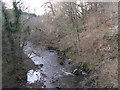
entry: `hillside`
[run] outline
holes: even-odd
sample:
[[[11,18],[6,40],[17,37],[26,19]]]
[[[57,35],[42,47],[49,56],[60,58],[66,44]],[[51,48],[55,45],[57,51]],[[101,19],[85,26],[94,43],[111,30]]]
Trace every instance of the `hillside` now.
[[[65,55],[72,60],[72,63],[79,66],[81,64],[79,63],[87,64],[90,70],[91,69],[92,71],[90,77],[87,77],[86,84],[85,82],[86,85],[91,82],[91,87],[116,87],[118,86],[118,80],[117,82],[118,74],[118,69],[117,48],[118,50],[117,42],[118,22],[118,12],[117,3],[105,3],[109,6],[104,5],[104,11],[100,8],[98,8],[98,10],[94,12],[86,14],[85,18],[86,18],[84,22],[85,30],[84,30],[79,34],[80,42],[79,46],[80,48],[79,53],[80,51],[80,56],[76,50],[76,47],[74,43],[76,38],[73,33],[75,32],[73,32],[64,36],[64,31],[62,33],[62,29],[65,30],[65,29],[61,28],[64,27],[66,28],[65,24],[67,23],[67,17],[65,22],[62,22],[64,24],[61,24],[62,27],[56,27],[55,25],[55,21],[57,24],[57,19],[61,18],[61,22],[62,21],[63,18],[60,16],[63,16],[59,13],[55,16],[54,17],[40,16],[41,19],[40,20],[39,18],[41,27],[40,28],[44,27],[44,32],[46,36],[43,37],[44,41],[41,41],[39,37],[37,37],[41,34],[38,34],[39,30],[37,33],[35,31],[33,34],[31,41],[38,45],[40,44],[48,46],[55,47],[59,48],[60,51],[63,51],[70,47],[73,47],[67,52],[65,52]],[[62,36],[63,33],[63,36],[59,38],[54,30],[56,30],[57,28],[59,33],[60,31]],[[34,23],[38,24],[38,21],[34,21],[34,19],[33,18]],[[50,22],[50,21],[53,17],[53,22]],[[58,28],[59,28],[61,29],[59,30]],[[95,83],[94,81],[95,79]]]
[[[46,11],[44,14],[38,16],[33,13],[22,12],[22,9],[17,7],[17,4],[15,4],[13,9],[4,9],[3,38],[3,59],[4,59],[3,63],[4,67],[3,74],[4,75],[3,80],[3,87],[15,87],[38,88],[81,88],[118,88],[118,3],[116,2],[58,2],[53,3],[51,0],[43,5]],[[14,85],[9,86],[10,82]]]
[[[112,6],[117,4],[113,4],[103,13],[99,11],[91,14],[88,16],[87,17],[85,21],[86,29],[86,30],[81,33],[80,34],[80,56],[76,55],[75,54],[74,49],[72,49],[68,52],[68,56],[72,59],[74,63],[79,65],[80,62],[84,63],[88,63],[90,68],[94,70],[91,74],[93,75],[89,77],[90,81],[87,80],[86,84],[93,81],[94,83],[95,85],[92,86],[95,87],[96,84],[98,84],[98,87],[117,87],[118,83],[118,46],[117,42],[118,26],[118,18],[117,7],[112,8],[114,7]],[[72,38],[69,38],[69,36],[67,36],[63,39],[61,39],[61,43],[63,44],[64,47],[61,47],[61,49],[65,48],[65,46],[67,46],[69,47],[71,43],[70,42]],[[64,43],[62,43],[63,42],[62,41],[67,41]],[[94,82],[93,79],[94,80],[96,81]],[[72,53],[69,53],[70,52]]]

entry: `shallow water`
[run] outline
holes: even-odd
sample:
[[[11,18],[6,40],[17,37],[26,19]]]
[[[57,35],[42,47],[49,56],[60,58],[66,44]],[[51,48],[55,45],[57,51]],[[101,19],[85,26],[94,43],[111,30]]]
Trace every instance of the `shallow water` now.
[[[80,76],[74,76],[71,72],[72,65],[70,64],[68,64],[67,60],[65,60],[64,65],[60,65],[60,63],[59,65],[60,59],[58,59],[58,55],[57,55],[56,51],[49,52],[51,51],[47,50],[46,50],[43,48],[36,47],[34,46],[30,43],[28,43],[26,47],[25,45],[24,52],[27,56],[31,58],[31,59],[34,63],[34,64],[38,66],[38,69],[34,70],[33,69],[28,71],[27,76],[27,82],[30,84],[36,82],[34,81],[39,81],[43,83],[44,83],[43,87],[41,87],[39,88],[44,88],[44,87],[49,88],[62,87],[66,88],[73,87],[77,87],[78,82],[81,80]],[[43,66],[40,65],[43,64]]]

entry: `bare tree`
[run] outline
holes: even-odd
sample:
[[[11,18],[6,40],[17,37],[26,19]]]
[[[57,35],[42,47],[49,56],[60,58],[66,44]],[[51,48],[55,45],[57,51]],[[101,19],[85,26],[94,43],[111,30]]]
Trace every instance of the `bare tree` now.
[[[46,7],[50,9],[51,11],[49,12],[53,12],[52,13],[55,17],[55,10],[52,2],[50,1],[52,0],[47,1],[49,2],[44,3],[44,7]]]

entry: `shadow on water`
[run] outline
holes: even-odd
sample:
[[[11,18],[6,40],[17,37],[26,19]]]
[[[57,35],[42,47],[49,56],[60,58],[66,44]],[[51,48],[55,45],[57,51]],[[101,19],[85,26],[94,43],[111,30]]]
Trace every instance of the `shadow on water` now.
[[[72,65],[70,64],[68,64],[67,60],[64,65],[60,65],[58,57],[57,52],[53,50],[52,52],[48,50],[46,50],[43,48],[41,48],[37,46],[33,46],[32,43],[27,42],[29,43],[25,46],[24,51],[24,52],[34,63],[34,64],[38,66],[38,69],[34,70],[33,69],[28,71],[27,76],[27,80],[28,84],[34,83],[35,81],[39,81],[45,84],[41,87],[39,88],[59,88],[57,87],[64,88],[77,87],[79,81],[82,80],[83,76],[82,75],[76,76],[75,75],[71,73]]]

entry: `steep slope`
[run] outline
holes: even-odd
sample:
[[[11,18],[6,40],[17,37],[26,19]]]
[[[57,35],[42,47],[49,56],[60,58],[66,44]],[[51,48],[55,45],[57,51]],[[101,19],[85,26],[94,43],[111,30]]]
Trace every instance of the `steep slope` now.
[[[118,85],[118,57],[118,46],[117,42],[118,38],[117,33],[118,35],[118,17],[117,4],[115,3],[111,5],[110,5],[108,9],[106,6],[106,9],[103,13],[100,9],[100,11],[89,14],[86,18],[85,24],[86,30],[81,33],[80,34],[80,56],[77,54],[76,53],[75,49],[72,49],[75,48],[72,41],[73,38],[72,38],[68,35],[60,40],[59,44],[60,49],[63,50],[66,48],[70,47],[74,47],[68,52],[66,54],[67,56],[72,59],[73,63],[79,65],[79,63],[87,63],[89,67],[92,71],[90,77],[87,78],[83,86],[87,85],[93,87],[117,87]],[[115,5],[114,8],[112,8],[114,4]]]

